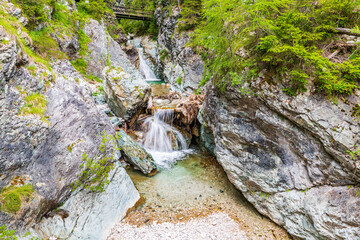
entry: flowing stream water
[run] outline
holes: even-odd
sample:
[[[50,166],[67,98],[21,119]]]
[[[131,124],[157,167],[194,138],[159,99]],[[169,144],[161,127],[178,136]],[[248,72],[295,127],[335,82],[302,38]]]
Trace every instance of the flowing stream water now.
[[[138,49],[140,65],[139,68],[140,72],[145,76],[146,81],[159,81],[159,80],[156,76],[152,70],[148,65],[144,59],[143,52],[143,48],[136,48]]]
[[[152,156],[160,170],[156,175],[151,177],[145,176],[138,171],[129,169],[128,173],[142,196],[142,201],[118,224],[114,228],[108,240],[122,239],[232,239],[290,239],[285,230],[281,228],[268,219],[260,215],[233,185],[229,181],[225,173],[214,157],[194,147],[188,149],[185,139],[182,135],[173,125],[174,111],[170,109],[158,109],[153,116],[148,118],[144,121],[145,137],[143,145]]]
[[[187,144],[185,139],[181,133],[172,125],[174,116],[174,109],[157,109],[152,117],[145,119],[143,125],[146,130],[145,137],[143,145],[146,150],[152,155],[159,169],[169,168],[174,165],[177,160],[182,157],[187,153],[189,153],[193,150],[187,148]]]

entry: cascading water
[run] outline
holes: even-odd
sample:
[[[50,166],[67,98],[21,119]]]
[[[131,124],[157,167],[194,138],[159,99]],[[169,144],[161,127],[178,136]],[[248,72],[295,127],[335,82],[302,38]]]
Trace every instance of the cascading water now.
[[[148,65],[144,59],[143,54],[143,50],[142,48],[138,48],[139,58],[140,64],[140,68],[139,66],[140,71],[145,77],[146,81],[159,81],[159,80],[151,69]]]
[[[175,128],[172,125],[174,114],[174,109],[160,109],[155,111],[154,116],[148,118],[144,121],[143,125],[146,130],[146,132],[143,144],[144,148],[152,155],[158,167],[163,168],[167,168],[172,166],[178,159],[182,157],[188,152],[187,147],[186,141],[182,134]]]

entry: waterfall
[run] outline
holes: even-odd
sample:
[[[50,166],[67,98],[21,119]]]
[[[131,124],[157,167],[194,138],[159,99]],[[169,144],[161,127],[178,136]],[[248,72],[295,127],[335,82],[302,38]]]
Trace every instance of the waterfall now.
[[[146,77],[144,78],[148,81],[159,81],[159,80],[155,75],[153,71],[151,69],[147,64],[145,60],[144,59],[143,54],[143,50],[142,48],[138,48],[139,57],[140,63],[140,68],[139,66],[141,73]]]
[[[160,152],[172,152],[174,149],[179,150],[187,148],[185,139],[182,134],[171,125],[173,120],[174,113],[174,109],[159,109],[161,110],[156,110],[154,116],[150,117],[145,120],[143,125],[147,131],[145,135],[144,147],[148,149]]]
[[[160,109],[155,111],[154,116],[146,118],[143,124],[146,132],[145,137],[143,143],[144,148],[152,155],[158,167],[163,168],[168,168],[172,166],[176,161],[184,156],[188,152],[187,147],[186,141],[184,137],[177,129],[172,126],[174,115],[174,109]]]

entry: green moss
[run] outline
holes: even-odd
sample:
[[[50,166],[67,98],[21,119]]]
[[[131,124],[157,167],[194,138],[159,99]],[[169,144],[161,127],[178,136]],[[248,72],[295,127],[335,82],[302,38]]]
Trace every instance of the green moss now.
[[[176,83],[179,85],[183,84],[182,83],[182,77],[180,76],[176,79]]]
[[[50,28],[46,28],[40,31],[32,31],[31,30],[30,35],[33,41],[33,45],[35,46],[35,52],[44,58],[51,61],[51,57],[53,57],[57,59],[62,59],[67,58],[66,54],[63,52],[59,50],[59,48],[58,44],[50,35],[52,31]]]
[[[3,188],[0,193],[0,197],[1,211],[13,214],[16,214],[21,208],[23,202],[27,202],[30,200],[34,190],[33,186],[29,184],[25,184],[27,185],[17,186],[11,186]]]
[[[29,114],[36,115],[40,116],[42,120],[47,122],[47,120],[44,116],[44,114],[46,110],[46,106],[47,102],[44,96],[39,93],[33,93],[27,96],[26,96],[24,100],[25,102],[24,106],[20,109],[20,114],[27,115]]]
[[[86,74],[87,64],[83,58],[78,58],[80,59],[77,59],[73,61],[71,61],[71,62],[75,69],[84,75],[88,75]]]

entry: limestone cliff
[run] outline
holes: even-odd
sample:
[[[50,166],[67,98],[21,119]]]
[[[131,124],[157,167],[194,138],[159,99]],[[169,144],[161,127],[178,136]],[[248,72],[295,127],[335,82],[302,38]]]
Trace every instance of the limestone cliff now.
[[[295,97],[290,97],[283,93],[281,88],[268,84],[261,77],[251,86],[254,91],[252,96],[243,95],[235,88],[227,89],[225,94],[208,86],[205,102],[199,116],[200,121],[204,124],[205,129],[212,130],[216,146],[214,150],[218,161],[222,165],[230,180],[261,213],[269,217],[284,228],[295,237],[302,239],[356,239],[360,237],[360,219],[357,214],[360,210],[359,188],[353,187],[359,183],[360,174],[357,170],[359,162],[351,158],[348,151],[353,151],[358,144],[360,129],[357,118],[352,116],[353,108],[359,101],[358,94],[340,101],[336,104],[322,95],[308,92]]]
[[[191,47],[186,45],[190,39],[189,32],[184,31],[180,32],[177,28],[178,19],[180,18],[181,14],[177,6],[173,6],[170,12],[168,9],[158,8],[155,13],[155,17],[159,28],[159,32],[157,42],[158,42],[157,55],[157,67],[161,78],[170,83],[173,88],[180,91],[193,90],[197,89],[202,77],[202,75],[204,64],[199,55],[195,54]]]
[[[108,136],[115,136],[114,129],[105,113],[96,104],[92,96],[95,86],[86,81],[83,75],[79,74],[67,59],[45,62],[32,51],[35,47],[22,24],[26,23],[19,9],[6,1],[0,1],[3,16],[7,17],[15,11],[19,20],[10,19],[12,24],[0,26],[0,162],[0,201],[1,205],[0,216],[1,224],[20,233],[31,229],[32,234],[44,238],[51,236],[72,239],[105,239],[108,231],[115,222],[120,220],[139,198],[139,193],[119,161],[121,154],[117,147],[117,141],[110,141],[105,152],[99,148],[102,143],[101,134]],[[104,185],[103,192],[91,191],[84,187],[79,187],[74,191],[74,185],[85,172],[81,166],[84,162],[84,153],[90,159],[99,156],[111,159],[113,166],[107,178],[108,184]],[[23,186],[29,186],[27,192],[21,191]],[[119,61],[120,57],[113,52],[113,57]],[[18,9],[11,12],[5,9]],[[59,44],[59,50],[63,47]],[[19,206],[14,204],[20,202]]]

